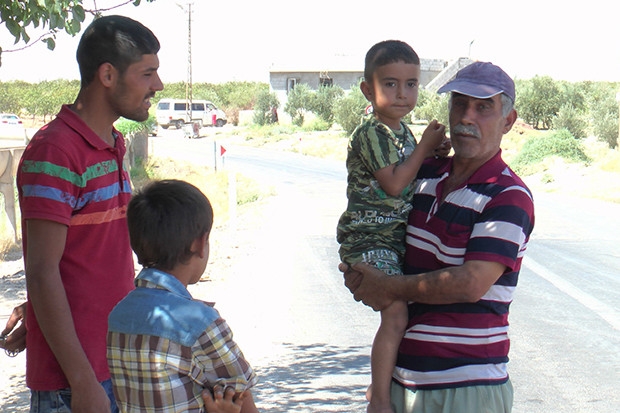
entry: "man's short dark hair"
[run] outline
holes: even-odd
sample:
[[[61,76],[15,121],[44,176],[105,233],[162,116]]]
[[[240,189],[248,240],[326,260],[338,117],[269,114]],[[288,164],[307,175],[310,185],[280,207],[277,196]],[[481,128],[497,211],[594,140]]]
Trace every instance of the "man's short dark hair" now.
[[[103,63],[111,63],[122,75],[128,66],[141,60],[142,56],[146,54],[157,54],[160,48],[160,43],[152,31],[140,23],[125,16],[113,15],[101,17],[93,21],[86,29],[79,43],[76,54],[80,71],[82,88],[87,86],[94,78],[96,72]]]
[[[389,64],[401,61],[410,64],[420,65],[420,60],[417,54],[410,45],[404,42],[396,40],[387,40],[378,43],[371,47],[367,53],[365,59],[365,64],[364,75],[365,81],[370,82],[377,68]]]
[[[191,250],[192,242],[210,232],[213,222],[213,212],[211,204],[207,198],[198,188],[191,184],[180,180],[162,180],[149,183],[143,189],[136,192],[129,203],[127,210],[127,217],[131,246],[137,256],[139,263],[147,268],[154,268],[169,272],[178,264],[186,263],[193,255]]]

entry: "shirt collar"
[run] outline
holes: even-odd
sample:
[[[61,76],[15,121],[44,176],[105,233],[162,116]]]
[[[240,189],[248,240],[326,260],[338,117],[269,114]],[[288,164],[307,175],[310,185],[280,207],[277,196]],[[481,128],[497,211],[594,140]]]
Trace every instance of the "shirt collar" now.
[[[503,160],[501,156],[501,148],[496,154],[476,170],[466,181],[467,184],[490,183],[494,182],[503,173],[507,166],[507,165]],[[439,171],[441,175],[445,174],[449,175],[452,169],[453,157],[451,157]]]
[[[178,295],[191,299],[191,295],[185,286],[177,278],[170,274],[163,271],[152,268],[143,268],[136,278],[135,283],[137,287],[152,288],[157,288],[164,289]]]
[[[110,148],[100,137],[96,135],[94,131],[79,117],[77,113],[72,110],[70,105],[66,104],[67,105],[62,105],[61,109],[57,116],[62,119],[65,123],[79,134],[86,141],[93,147],[99,150],[105,150]],[[115,148],[118,149],[124,148],[124,141],[120,132],[113,127],[113,134],[115,137]]]

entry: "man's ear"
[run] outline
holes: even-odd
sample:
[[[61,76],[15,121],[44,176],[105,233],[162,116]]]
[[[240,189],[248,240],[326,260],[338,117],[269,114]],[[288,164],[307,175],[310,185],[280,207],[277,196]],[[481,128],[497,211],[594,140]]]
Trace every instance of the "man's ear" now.
[[[110,63],[106,62],[106,63],[101,64],[97,70],[97,76],[101,84],[106,87],[111,87],[115,82],[118,75],[117,69]]]
[[[372,101],[373,93],[373,91],[371,85],[365,80],[360,83],[360,88],[363,94],[368,101]]]
[[[515,109],[512,109],[506,118],[504,127],[503,132],[505,134],[509,132],[516,121],[517,119],[517,113]]]

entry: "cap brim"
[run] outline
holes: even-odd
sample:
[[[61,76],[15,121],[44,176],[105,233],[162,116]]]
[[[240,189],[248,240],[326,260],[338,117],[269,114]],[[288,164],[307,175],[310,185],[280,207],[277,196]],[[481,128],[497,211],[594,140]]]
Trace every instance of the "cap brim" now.
[[[465,81],[461,81],[455,80],[448,83],[440,88],[437,93],[454,92],[473,97],[483,99],[490,98],[505,91],[492,86],[481,84],[476,84]]]

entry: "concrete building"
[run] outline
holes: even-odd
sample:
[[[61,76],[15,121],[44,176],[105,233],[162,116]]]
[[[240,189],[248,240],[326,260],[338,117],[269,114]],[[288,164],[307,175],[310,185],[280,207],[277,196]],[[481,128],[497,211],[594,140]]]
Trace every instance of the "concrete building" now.
[[[276,94],[282,108],[286,102],[288,93],[298,84],[307,84],[311,90],[316,90],[322,86],[339,86],[346,92],[357,86],[363,77],[363,71],[364,63],[363,59],[340,56],[336,56],[328,61],[315,61],[304,63],[293,61],[282,64],[275,64],[270,68],[269,77],[270,91]],[[459,69],[471,63],[469,58],[460,58],[454,61],[450,61],[438,59],[421,59],[421,73],[420,84],[422,88],[429,88],[435,91],[453,77]]]

